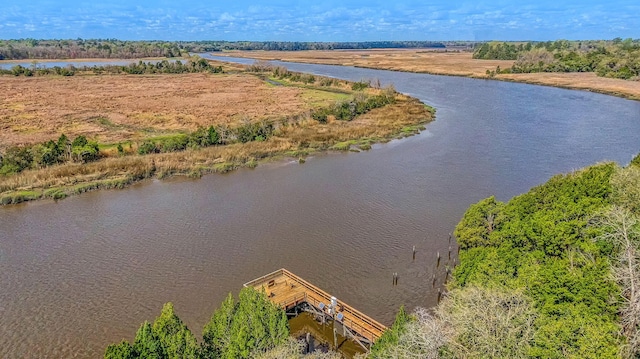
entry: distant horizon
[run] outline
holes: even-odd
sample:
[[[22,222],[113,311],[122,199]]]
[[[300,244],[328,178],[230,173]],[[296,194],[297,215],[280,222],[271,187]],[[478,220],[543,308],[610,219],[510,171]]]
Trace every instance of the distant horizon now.
[[[474,43],[497,42],[517,43],[520,42],[544,42],[564,40],[573,42],[588,41],[611,41],[617,38],[624,40],[630,38],[635,41],[640,41],[640,38],[627,37],[619,36],[620,37],[609,38],[575,39],[558,38],[546,40],[504,40],[500,39],[478,40],[432,40],[428,39],[422,40],[417,40],[413,39],[407,40],[400,39],[396,40],[373,40],[351,41],[336,41],[332,40],[316,41],[277,40],[235,40],[213,39],[191,40],[187,39],[183,40],[159,39],[144,39],[130,40],[118,38],[25,38],[0,38],[0,41],[22,41],[26,40],[47,41],[112,41],[135,42],[219,42],[238,43],[243,42],[266,43],[272,42],[285,43],[365,43],[388,42],[402,43],[405,42],[420,42],[443,43]]]
[[[132,3],[127,0],[113,0],[103,3],[69,0],[6,0],[0,15],[0,39],[120,39],[126,41],[221,41],[350,42],[391,41],[550,41],[558,39],[576,40],[589,39],[640,38],[640,2],[628,0],[613,0],[606,3],[590,0],[567,0],[560,2],[548,0],[525,0],[518,2],[499,0],[485,1],[435,0],[429,3],[413,0],[392,2],[377,0],[328,1],[318,2],[274,0],[267,3],[251,0],[237,0],[231,3],[208,3],[195,0],[172,1],[166,0],[142,0]]]

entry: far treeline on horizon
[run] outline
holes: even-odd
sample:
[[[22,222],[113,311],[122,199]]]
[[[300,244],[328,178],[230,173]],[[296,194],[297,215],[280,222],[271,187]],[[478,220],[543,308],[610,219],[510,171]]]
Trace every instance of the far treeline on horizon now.
[[[615,38],[611,40],[578,40],[487,42],[463,41],[388,41],[342,42],[234,41],[127,41],[112,39],[78,39],[72,40],[42,40],[32,39],[0,40],[0,60],[35,60],[98,58],[114,58],[123,59],[188,57],[193,53],[235,51],[275,51],[348,50],[405,49],[424,49],[424,51],[470,53],[472,58],[478,60],[510,60],[515,62],[509,67],[497,67],[493,70],[487,70],[485,75],[492,77],[498,74],[554,72],[558,73],[581,72],[593,72],[599,76],[627,80],[637,80],[640,76],[640,39],[623,38]],[[17,67],[14,72],[5,70],[5,74],[25,75],[24,69]]]
[[[297,51],[320,50],[361,50],[384,49],[427,49],[443,51],[462,51],[473,52],[483,46],[505,46],[507,55],[499,54],[494,59],[516,59],[515,54],[525,48],[550,48],[584,50],[622,44],[627,47],[640,47],[640,39],[618,37],[613,39],[577,40],[560,39],[545,41],[503,41],[499,40],[485,41],[431,41],[427,40],[417,41],[363,41],[341,42],[323,41],[319,42],[309,41],[233,41],[217,40],[181,41],[159,40],[120,40],[115,38],[95,39],[37,39],[31,38],[9,39],[0,39],[0,60],[37,59],[117,58],[166,57],[177,57],[195,52],[244,51]]]

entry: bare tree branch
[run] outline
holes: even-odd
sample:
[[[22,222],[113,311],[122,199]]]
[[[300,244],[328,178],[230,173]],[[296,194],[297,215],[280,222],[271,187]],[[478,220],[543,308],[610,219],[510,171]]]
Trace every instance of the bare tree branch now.
[[[622,357],[627,358],[633,358],[640,353],[640,273],[639,269],[640,261],[640,230],[638,218],[627,208],[620,206],[613,206],[611,209],[596,219],[594,223],[603,229],[604,233],[597,238],[611,243],[616,247],[611,259],[611,268],[612,275],[621,288],[621,294],[623,302],[620,315],[623,334],[627,339],[627,343],[622,349]]]

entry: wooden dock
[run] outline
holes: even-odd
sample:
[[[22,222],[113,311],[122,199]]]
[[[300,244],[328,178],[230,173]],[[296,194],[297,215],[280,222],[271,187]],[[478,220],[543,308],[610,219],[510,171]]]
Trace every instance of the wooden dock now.
[[[263,288],[271,301],[285,310],[289,311],[302,305],[308,305],[314,314],[322,316],[322,320],[327,318],[341,324],[345,335],[350,337],[367,350],[382,334],[386,329],[386,327],[340,300],[335,300],[332,306],[332,296],[326,292],[285,269],[281,269],[243,284],[247,287],[252,287],[260,292]]]

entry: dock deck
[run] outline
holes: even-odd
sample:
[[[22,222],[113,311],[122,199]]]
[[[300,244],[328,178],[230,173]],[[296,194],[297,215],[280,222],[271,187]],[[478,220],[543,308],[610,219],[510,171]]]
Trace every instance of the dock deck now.
[[[349,330],[352,337],[362,345],[366,343],[369,346],[377,340],[387,328],[378,322],[340,300],[337,300],[337,309],[335,315],[331,315],[328,309],[332,296],[319,288],[285,269],[281,269],[243,284],[247,287],[252,287],[260,292],[263,288],[272,302],[284,309],[285,311],[301,304],[306,303],[325,315],[329,315]]]

